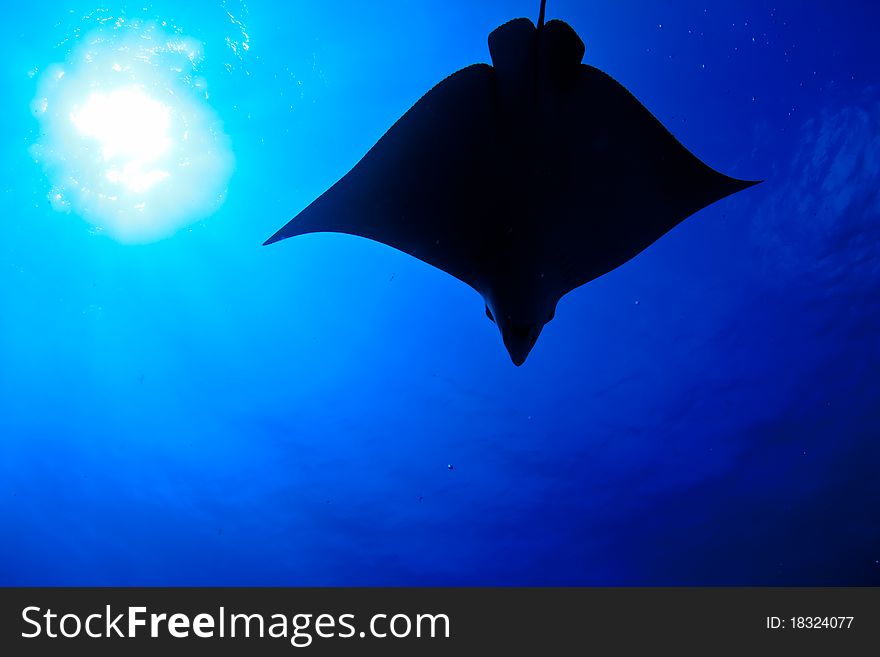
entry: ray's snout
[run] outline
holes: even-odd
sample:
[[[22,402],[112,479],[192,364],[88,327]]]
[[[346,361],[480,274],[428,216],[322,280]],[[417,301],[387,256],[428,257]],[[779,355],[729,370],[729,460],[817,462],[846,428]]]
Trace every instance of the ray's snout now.
[[[525,324],[509,323],[501,328],[503,341],[513,363],[517,366],[522,365],[537,341],[543,327],[533,324]]]
[[[557,299],[538,294],[526,295],[514,299],[500,298],[495,294],[488,294],[486,298],[485,312],[490,321],[496,324],[512,362],[518,367],[524,363],[537,341],[545,325],[554,318]]]

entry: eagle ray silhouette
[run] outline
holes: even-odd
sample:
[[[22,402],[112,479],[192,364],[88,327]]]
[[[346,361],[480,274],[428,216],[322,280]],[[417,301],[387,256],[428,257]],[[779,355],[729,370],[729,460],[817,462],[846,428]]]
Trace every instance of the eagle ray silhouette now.
[[[522,365],[563,295],[627,262],[689,216],[712,203],[761,181],[736,180],[712,169],[690,152],[624,87],[602,71],[581,62],[586,48],[572,27],[560,20],[543,21],[546,0],[542,0],[537,27],[527,18],[514,19],[494,30],[488,38],[492,65],[475,63],[449,76],[421,98],[348,173],[264,243],[269,244],[294,236],[318,232],[346,233],[372,239],[409,254],[460,279],[484,297],[486,315],[497,324],[513,364]]]

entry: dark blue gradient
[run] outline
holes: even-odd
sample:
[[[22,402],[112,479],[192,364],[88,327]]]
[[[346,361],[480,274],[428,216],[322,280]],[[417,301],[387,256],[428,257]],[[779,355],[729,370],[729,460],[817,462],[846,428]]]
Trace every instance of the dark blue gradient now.
[[[569,21],[588,45],[585,60],[619,79],[696,155],[728,175],[767,182],[694,215],[631,262],[565,297],[524,367],[515,369],[474,291],[436,269],[384,246],[344,235],[312,235],[263,249],[264,240],[349,169],[392,123],[437,81],[463,66],[488,59],[487,34],[510,17],[537,16],[538,2],[248,2],[245,20],[252,49],[234,61],[225,43],[241,4],[160,2],[108,8],[173,22],[204,43],[211,102],[231,139],[237,162],[226,202],[214,216],[159,243],[122,245],[48,206],[49,182],[27,152],[40,128],[28,109],[36,86],[28,71],[65,57],[63,41],[96,6],[55,0],[9,8],[0,27],[4,44],[0,227],[0,585],[879,585],[880,577],[880,64],[876,51],[880,3],[788,0],[660,3],[644,0],[609,3],[549,0],[546,14]]]

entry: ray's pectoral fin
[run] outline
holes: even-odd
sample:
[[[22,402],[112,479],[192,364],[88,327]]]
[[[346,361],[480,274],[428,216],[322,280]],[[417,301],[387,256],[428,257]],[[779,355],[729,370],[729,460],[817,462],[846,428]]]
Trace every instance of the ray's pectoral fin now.
[[[757,182],[731,178],[709,167],[678,141],[646,107],[618,82],[595,67],[580,64],[569,82],[546,87],[552,113],[545,120],[548,146],[541,152],[549,172],[543,179],[545,186],[555,191],[545,196],[557,220],[550,228],[560,271],[557,291],[561,296],[630,260],[692,214],[725,197],[752,186]],[[561,30],[556,47],[569,62],[574,48],[570,36]],[[586,222],[585,217],[598,218]],[[553,55],[553,62],[562,58]]]
[[[495,319],[490,309],[486,303],[485,308],[485,313],[488,319],[495,323]]]
[[[493,172],[495,147],[495,105],[491,66],[476,63],[453,74],[438,84],[405,113],[346,175],[264,243],[269,244],[294,236],[318,232],[346,233],[371,239],[405,252],[474,286],[479,274],[474,270],[479,260],[481,220],[490,210],[491,195],[486,188]]]

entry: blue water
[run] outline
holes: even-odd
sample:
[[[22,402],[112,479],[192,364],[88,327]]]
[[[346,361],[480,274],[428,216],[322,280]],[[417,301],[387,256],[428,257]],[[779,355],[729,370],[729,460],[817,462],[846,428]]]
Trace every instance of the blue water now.
[[[588,45],[585,59],[622,82],[697,155],[726,174],[768,181],[691,217],[633,261],[565,297],[524,367],[513,367],[478,295],[454,278],[388,247],[344,235],[312,235],[261,248],[260,243],[345,173],[407,108],[446,74],[488,57],[486,35],[511,17],[537,15],[538,2],[163,2],[104,5],[52,1],[7,8],[3,22],[0,221],[0,585],[551,585],[880,584],[880,74],[876,48],[877,3],[787,0],[673,3],[548,1],[548,15],[569,21]],[[33,157],[43,128],[30,108],[47,65],[64,61],[102,17],[166,21],[203,45],[208,106],[221,122],[235,160],[224,201],[209,216],[152,242],[123,242],[51,203],[52,177]]]

